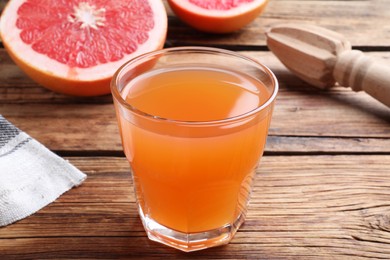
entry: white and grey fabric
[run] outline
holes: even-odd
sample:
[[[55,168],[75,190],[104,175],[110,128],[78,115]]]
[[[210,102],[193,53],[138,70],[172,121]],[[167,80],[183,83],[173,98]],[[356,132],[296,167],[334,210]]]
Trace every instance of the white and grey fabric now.
[[[0,226],[4,226],[26,217],[34,213],[55,200],[61,195],[73,187],[79,185],[86,179],[86,175],[79,170],[67,161],[56,155],[33,138],[13,125],[0,115]]]

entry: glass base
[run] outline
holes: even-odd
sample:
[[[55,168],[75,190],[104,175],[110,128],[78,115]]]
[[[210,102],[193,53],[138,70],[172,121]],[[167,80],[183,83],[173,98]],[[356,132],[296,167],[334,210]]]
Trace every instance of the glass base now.
[[[228,244],[245,219],[245,215],[241,214],[232,224],[228,224],[220,228],[203,232],[193,233],[185,233],[170,229],[145,216],[141,208],[139,207],[140,216],[149,239],[186,252],[191,252],[221,245]]]

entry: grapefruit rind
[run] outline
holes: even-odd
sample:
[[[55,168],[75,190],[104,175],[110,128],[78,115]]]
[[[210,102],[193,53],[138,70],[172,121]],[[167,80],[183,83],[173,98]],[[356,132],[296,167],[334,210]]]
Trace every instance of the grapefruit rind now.
[[[161,0],[150,0],[149,3],[154,15],[155,23],[153,29],[148,32],[149,37],[146,43],[139,45],[135,52],[126,55],[118,61],[101,64],[88,68],[71,67],[52,59],[45,55],[38,53],[32,49],[31,45],[24,43],[20,37],[21,30],[16,27],[17,11],[26,0],[11,0],[7,4],[3,11],[0,21],[0,36],[4,46],[10,56],[19,67],[36,82],[47,88],[60,93],[79,96],[91,96],[102,95],[110,93],[109,83],[116,70],[125,62],[143,53],[163,48],[167,31],[167,16],[164,5]]]
[[[183,21],[192,27],[200,31],[212,33],[230,33],[240,29],[251,22],[262,13],[267,5],[269,0],[254,0],[253,2],[243,3],[237,7],[225,10],[206,9],[198,6],[186,0],[168,0],[169,5],[175,14]]]

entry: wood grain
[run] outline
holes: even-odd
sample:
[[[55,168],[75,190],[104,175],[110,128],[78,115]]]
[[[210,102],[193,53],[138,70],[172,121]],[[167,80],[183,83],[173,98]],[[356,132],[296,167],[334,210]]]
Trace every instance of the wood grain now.
[[[306,84],[288,71],[270,52],[254,51],[250,52],[240,52],[262,62],[271,68],[279,79],[280,87],[270,131],[270,137],[266,151],[276,153],[331,153],[350,152],[361,153],[389,151],[390,123],[390,110],[369,96],[364,93],[356,93],[348,89],[340,87],[326,91],[319,90]],[[3,80],[0,90],[0,113],[20,128],[53,150],[66,153],[79,154],[84,151],[105,154],[113,152],[117,155],[122,150],[111,96],[107,96],[91,98],[79,98],[62,95],[46,90],[26,77],[3,50],[0,54],[0,76]],[[368,54],[385,60],[390,58],[390,52],[377,52]]]
[[[169,21],[169,27],[167,45],[171,46],[195,44],[202,45],[211,45],[236,48],[241,45],[244,48],[259,46],[266,46],[265,41],[264,32],[274,25],[282,23],[306,23],[319,25],[338,32],[345,35],[356,48],[369,49],[376,49],[390,45],[390,24],[387,22],[390,18],[390,13],[387,0],[379,0],[331,1],[333,0],[322,1],[314,0],[310,1],[288,0],[271,0],[262,15],[258,17],[255,21],[241,30],[231,34],[223,35],[217,35],[200,33],[189,27],[175,17],[168,7]],[[192,37],[195,33],[197,37]]]
[[[317,105],[324,99],[313,96],[305,97],[300,94],[292,99],[286,99],[282,101],[283,94],[281,94],[275,109],[270,131],[271,142],[266,151],[291,152],[320,151],[337,152],[343,151],[378,152],[379,147],[383,147],[385,152],[389,150],[390,125],[384,111],[383,117],[376,117],[369,113],[360,111],[347,106],[325,108]],[[66,105],[62,106],[54,105],[0,105],[0,111],[6,118],[51,149],[62,152],[67,151],[75,153],[84,151],[118,152],[122,150],[113,105],[109,104],[95,105]],[[298,145],[296,137],[304,136]],[[344,115],[338,115],[338,109],[342,109]],[[338,121],[334,124],[336,117]]]
[[[202,259],[230,258],[261,259],[329,259],[329,257],[386,259],[390,252],[390,205],[388,201],[390,194],[390,155],[357,156],[341,155],[339,156],[267,156],[263,158],[258,172],[246,222],[229,245],[189,254],[185,254],[150,241],[146,237],[136,211],[132,182],[127,161],[123,158],[93,157],[68,158],[75,165],[88,174],[88,179],[79,187],[71,190],[54,203],[30,217],[10,226],[0,229],[0,253],[4,259],[26,259],[37,258],[42,259],[75,257],[94,259],[123,257],[136,258],[146,255],[152,258],[168,258],[177,257],[183,259],[191,258]]]

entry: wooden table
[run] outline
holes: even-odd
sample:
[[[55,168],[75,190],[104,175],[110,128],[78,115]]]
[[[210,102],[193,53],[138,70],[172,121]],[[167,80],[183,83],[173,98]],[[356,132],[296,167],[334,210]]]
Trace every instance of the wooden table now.
[[[239,32],[228,35],[210,35],[199,33],[184,25],[169,10],[169,30],[166,46],[198,45],[219,47],[238,51],[262,61],[274,71],[280,82],[280,92],[278,96],[265,153],[258,172],[247,220],[229,245],[192,253],[184,253],[148,240],[138,217],[128,163],[123,155],[111,97],[81,98],[68,97],[45,90],[25,76],[11,60],[2,47],[0,51],[0,114],[86,173],[88,177],[84,184],[66,193],[53,203],[32,216],[16,223],[0,229],[0,259],[20,259],[85,258],[95,259],[120,258],[273,259],[316,259],[367,258],[390,259],[390,109],[364,94],[340,87],[327,91],[316,90],[293,75],[268,51],[265,42],[264,31],[271,26],[283,22],[302,22],[320,25],[344,34],[351,42],[354,48],[365,51],[370,55],[390,60],[390,2],[386,0],[337,1],[333,0],[302,1],[271,0],[264,14]],[[1,0],[1,8],[7,1]]]

